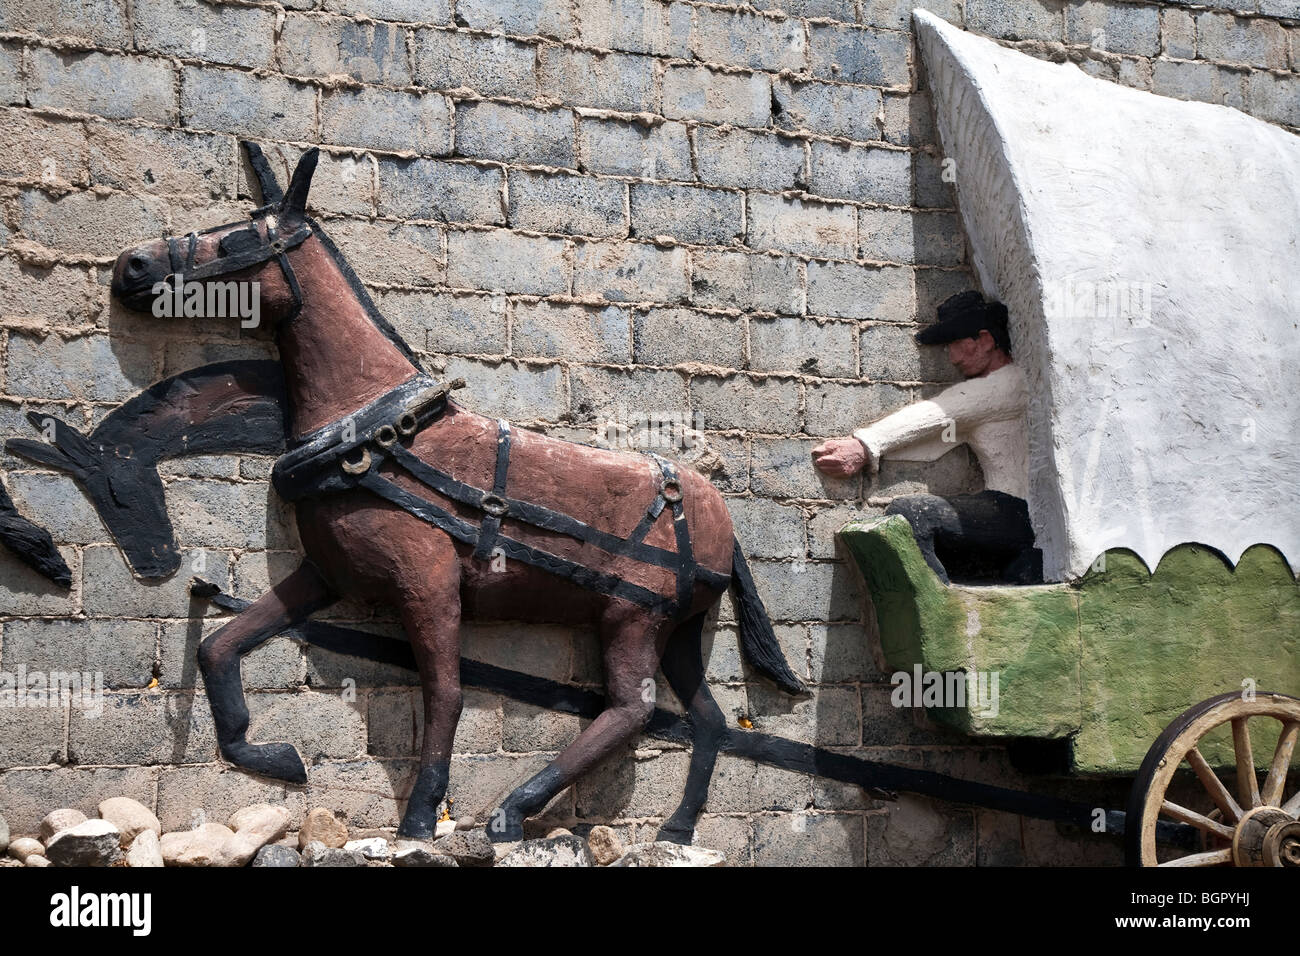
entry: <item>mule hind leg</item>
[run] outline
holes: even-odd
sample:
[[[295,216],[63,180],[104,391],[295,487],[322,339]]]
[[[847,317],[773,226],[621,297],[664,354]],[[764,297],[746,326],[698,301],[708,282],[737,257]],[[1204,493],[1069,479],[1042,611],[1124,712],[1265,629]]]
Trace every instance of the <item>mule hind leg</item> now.
[[[702,650],[702,634],[706,615],[702,613],[687,620],[674,631],[660,665],[673,691],[685,707],[692,727],[692,749],[687,779],[681,804],[659,831],[658,839],[683,844],[691,844],[697,818],[705,803],[721,743],[726,731],[725,720],[707,685]]]
[[[620,604],[613,608],[601,625],[606,691],[606,708],[545,768],[513,791],[492,815],[486,831],[496,843],[523,839],[523,821],[543,809],[552,798],[622,745],[632,740],[644,727],[654,711],[654,694],[649,692],[669,630],[667,619],[642,609]]]
[[[238,766],[270,777],[296,783],[306,783],[305,766],[295,748],[289,743],[250,744],[246,737],[250,719],[241,679],[240,659],[270,638],[303,621],[313,612],[334,603],[337,598],[314,567],[306,562],[219,630],[202,641],[198,649],[198,660],[213,716],[219,748],[225,759]]]

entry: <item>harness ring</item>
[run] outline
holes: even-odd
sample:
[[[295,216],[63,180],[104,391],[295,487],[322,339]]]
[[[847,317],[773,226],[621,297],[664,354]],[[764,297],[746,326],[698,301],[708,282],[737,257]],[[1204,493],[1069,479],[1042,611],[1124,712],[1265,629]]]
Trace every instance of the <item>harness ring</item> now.
[[[380,447],[385,449],[391,447],[396,441],[398,436],[397,431],[392,425],[384,424],[379,427],[375,432],[373,438],[376,444]]]
[[[408,437],[414,434],[418,426],[418,421],[415,415],[409,411],[400,416],[396,423],[396,430],[404,437]]]
[[[484,512],[494,517],[500,517],[504,515],[508,509],[508,505],[504,499],[498,495],[491,493],[487,493],[482,500],[480,506]]]
[[[344,472],[351,475],[360,475],[369,471],[371,464],[371,458],[369,450],[363,448],[361,458],[356,462],[350,462],[346,459],[342,459],[340,463]]]
[[[671,504],[677,503],[681,501],[683,496],[680,481],[670,479],[664,482],[660,492],[665,501]]]

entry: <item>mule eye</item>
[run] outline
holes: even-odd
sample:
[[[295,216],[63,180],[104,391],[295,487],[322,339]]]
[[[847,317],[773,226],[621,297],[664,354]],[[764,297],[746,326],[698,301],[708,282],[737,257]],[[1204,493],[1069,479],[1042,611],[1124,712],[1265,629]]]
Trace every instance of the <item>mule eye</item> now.
[[[245,229],[230,233],[220,239],[218,248],[219,254],[224,257],[257,248],[260,244],[260,240],[256,232],[250,229]]]

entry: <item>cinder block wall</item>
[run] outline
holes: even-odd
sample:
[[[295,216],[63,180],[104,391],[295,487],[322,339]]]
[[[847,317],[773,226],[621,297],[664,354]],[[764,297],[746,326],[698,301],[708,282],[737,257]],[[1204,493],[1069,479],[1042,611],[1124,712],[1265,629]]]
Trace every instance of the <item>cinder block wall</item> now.
[[[973,285],[950,185],[944,182],[907,2],[788,0],[749,6],[653,0],[301,0],[280,4],[142,0],[0,0],[0,437],[34,436],[23,415],[34,408],[90,429],[112,408],[158,378],[222,358],[275,354],[268,340],[214,320],[166,322],[128,314],[108,301],[108,268],[119,250],[140,240],[242,218],[257,196],[236,137],[259,140],[283,179],[307,144],[325,149],[311,202],[391,319],[433,369],[467,378],[470,408],[581,441],[606,417],[696,415],[787,655],[815,692],[795,702],[747,678],[725,604],[712,637],[711,679],[728,720],[829,748],[1118,808],[1124,784],[1050,780],[1015,772],[1002,748],[973,745],[890,705],[888,678],[875,667],[853,580],[834,550],[834,529],[908,491],[955,492],[980,488],[978,468],[963,447],[928,467],[887,464],[874,481],[826,482],[810,466],[810,447],[934,391],[953,378],[941,355],[918,350],[910,336],[945,296]],[[187,561],[169,582],[137,583],[71,479],[6,455],[2,475],[20,509],[50,528],[75,575],[70,593],[52,588],[0,553],[0,669],[100,670],[111,688],[102,717],[49,709],[0,709],[0,810],[21,834],[50,809],[126,793],[154,807],[169,830],[261,800],[338,808],[354,827],[393,827],[412,774],[421,714],[411,675],[275,640],[244,661],[255,740],[291,740],[312,766],[306,791],[228,770],[219,760],[193,653],[216,624],[185,590],[195,571],[251,599],[295,564],[292,512],[268,488],[269,459],[220,456],[167,464],[167,501]],[[1300,127],[1300,9],[1293,0],[1253,0],[1248,13],[1185,5],[1036,0],[930,0],[940,16],[1045,58],[1074,61],[1094,75],[1172,96],[1231,104],[1272,122]],[[1119,848],[1042,823],[910,797],[883,803],[849,787],[722,757],[698,838],[741,864],[921,864],[1116,862]],[[576,734],[578,720],[469,690],[453,768],[454,816],[485,810]],[[612,823],[629,839],[648,839],[681,796],[687,753],[649,738],[556,800],[543,826]],[[593,634],[507,624],[466,626],[467,656],[559,680],[598,685],[601,667]],[[383,609],[340,605],[331,617],[396,633]]]

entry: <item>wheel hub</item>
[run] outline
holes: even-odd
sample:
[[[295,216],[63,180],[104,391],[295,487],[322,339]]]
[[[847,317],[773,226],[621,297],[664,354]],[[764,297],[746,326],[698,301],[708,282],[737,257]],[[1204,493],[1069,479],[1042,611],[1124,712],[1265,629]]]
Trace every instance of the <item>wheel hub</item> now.
[[[1245,813],[1235,828],[1232,848],[1235,865],[1243,867],[1300,867],[1300,822],[1276,807],[1257,807]]]

